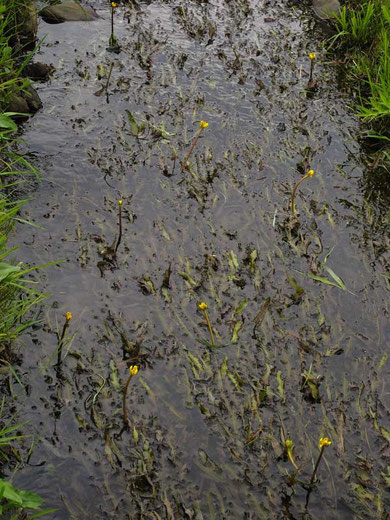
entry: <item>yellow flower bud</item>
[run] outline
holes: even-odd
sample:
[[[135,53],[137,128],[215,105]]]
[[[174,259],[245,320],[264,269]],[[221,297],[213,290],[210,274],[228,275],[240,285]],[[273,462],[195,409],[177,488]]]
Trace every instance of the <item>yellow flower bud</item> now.
[[[72,314],[71,312],[67,312],[65,316],[66,316],[66,321],[69,322],[72,318]]]
[[[315,172],[313,172],[315,171],[311,169],[307,172],[307,176],[310,178],[312,178]]]
[[[130,375],[135,376],[138,372],[138,366],[134,365],[136,366],[130,366],[129,369]]]
[[[118,5],[114,2],[111,2],[111,6],[112,8],[116,8],[117,6]]]
[[[316,57],[316,53],[310,53],[309,56],[310,60],[314,60]]]
[[[332,442],[329,438],[325,437],[326,438],[320,438],[319,441],[319,448],[322,449],[324,447],[330,446],[332,443]]]
[[[121,206],[122,206],[123,202],[123,200],[118,200],[118,205]]]
[[[199,126],[200,124],[200,128],[203,129],[207,128],[209,124],[205,121],[201,120]]]
[[[205,302],[201,302],[198,306],[200,310],[201,309],[203,311],[207,309],[208,307],[208,306]]]
[[[291,451],[293,447],[293,441],[289,439],[288,438],[285,442],[285,447],[287,451]]]

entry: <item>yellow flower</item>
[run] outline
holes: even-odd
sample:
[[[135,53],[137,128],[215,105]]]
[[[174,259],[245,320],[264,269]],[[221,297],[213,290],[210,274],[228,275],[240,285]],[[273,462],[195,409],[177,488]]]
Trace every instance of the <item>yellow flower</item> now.
[[[322,449],[324,447],[330,446],[332,443],[332,441],[326,437],[324,438],[320,438],[319,441],[319,448]]]
[[[72,314],[71,312],[67,312],[66,315],[66,320],[67,322],[71,320],[72,318]]]
[[[208,306],[205,302],[201,302],[198,306],[200,310],[201,309],[203,311],[207,309],[208,307]]]
[[[310,178],[312,178],[315,172],[313,172],[315,171],[311,169],[307,172],[307,176]]]
[[[123,200],[119,200],[118,203],[119,206],[122,206],[123,202]]]
[[[135,376],[138,372],[138,366],[134,365],[136,366],[130,366],[129,369],[130,375]]]
[[[111,6],[112,8],[116,8],[117,6],[118,5],[114,2],[111,2]]]
[[[203,129],[207,128],[209,124],[205,121],[201,120],[199,126],[200,124],[200,128]]]
[[[310,60],[314,60],[316,57],[316,53],[310,53],[309,56]]]

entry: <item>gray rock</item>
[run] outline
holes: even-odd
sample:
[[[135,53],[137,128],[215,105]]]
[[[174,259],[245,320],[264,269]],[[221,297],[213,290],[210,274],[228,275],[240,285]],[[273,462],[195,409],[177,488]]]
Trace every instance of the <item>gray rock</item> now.
[[[333,18],[334,13],[338,14],[340,9],[340,4],[339,0],[313,0],[313,8],[317,16],[321,19],[329,19]]]
[[[39,13],[45,22],[54,24],[69,21],[92,21],[99,17],[97,14],[92,8],[83,6],[71,1],[66,1],[61,4],[50,6],[43,9]]]

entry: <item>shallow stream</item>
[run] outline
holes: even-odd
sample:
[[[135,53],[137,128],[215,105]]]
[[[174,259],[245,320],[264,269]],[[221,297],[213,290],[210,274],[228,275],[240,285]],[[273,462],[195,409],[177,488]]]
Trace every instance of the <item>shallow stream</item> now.
[[[95,6],[102,18],[92,23],[40,24],[41,47],[36,58],[57,68],[49,84],[38,86],[44,108],[24,126],[25,151],[43,176],[22,216],[45,229],[18,226],[18,259],[34,264],[63,261],[40,272],[40,287],[52,294],[42,312],[43,324],[21,338],[23,362],[17,371],[27,390],[14,386],[18,418],[27,422],[23,430],[39,439],[26,466],[15,475],[14,483],[44,496],[47,507],[57,507],[56,520],[127,519],[387,519],[390,453],[389,394],[385,384],[389,377],[389,271],[388,206],[359,141],[360,128],[347,93],[338,88],[339,68],[319,47],[324,37],[307,5],[297,7],[286,1],[249,0],[171,1],[159,0],[117,10],[115,27],[121,51],[118,55],[106,51],[111,15],[103,2]],[[327,435],[331,440],[318,471],[319,482],[308,498],[303,483],[309,482],[318,453],[318,439]],[[122,394],[130,365],[138,364],[140,372],[131,381],[127,403],[131,426],[123,431]],[[67,310],[73,314],[59,372],[56,368],[58,336]],[[302,183],[295,198],[300,227],[291,220],[289,200],[293,186],[310,167],[316,174]],[[183,173],[179,170],[202,120],[208,122]],[[218,348],[211,348],[205,319],[197,305],[206,301]],[[118,200],[123,200],[123,235],[115,257],[110,250],[118,235]],[[311,52],[318,52],[315,65],[316,92],[306,92]],[[297,475],[283,448],[286,438],[293,440]],[[113,68],[107,97],[94,95],[105,85],[112,62]]]

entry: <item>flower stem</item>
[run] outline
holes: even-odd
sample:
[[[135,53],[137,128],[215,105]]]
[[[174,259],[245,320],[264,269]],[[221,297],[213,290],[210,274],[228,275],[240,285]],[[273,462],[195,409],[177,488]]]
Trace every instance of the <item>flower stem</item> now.
[[[201,134],[203,130],[202,126],[201,128],[199,128],[198,132],[194,139],[190,149],[181,167],[180,173],[182,173],[183,172],[192,153]]]
[[[58,349],[57,366],[59,370],[61,363],[62,359],[62,351],[66,332],[69,326],[70,319],[71,319],[71,314],[68,312],[62,330],[60,338],[59,336],[58,347]],[[68,313],[70,316],[70,317],[68,317]]]
[[[117,242],[115,248],[115,253],[116,253],[120,244],[122,237],[122,206],[123,202],[121,199],[119,202],[118,200],[119,212],[119,234]]]
[[[213,333],[211,324],[208,313],[206,309],[203,310],[204,316],[205,316],[209,331],[212,345],[215,346],[215,342]]]
[[[320,450],[320,452],[314,469],[312,475],[309,486],[311,488],[313,485],[315,479],[316,473],[318,469],[320,462],[322,458],[325,447],[324,445]]]
[[[111,30],[110,45],[114,46],[115,42],[114,27],[114,7],[111,7]]]
[[[313,77],[314,67],[314,59],[311,59],[310,66],[310,71],[309,82],[311,82]]]
[[[291,197],[291,206],[292,216],[295,216],[295,207],[294,202],[296,191],[299,185],[306,179],[310,177],[310,176],[311,175],[307,174],[297,182],[293,189]]]
[[[127,425],[129,424],[127,412],[127,408],[126,403],[128,390],[130,382],[133,376],[131,373],[128,377],[125,387],[123,397],[122,408],[123,406],[123,417],[125,425]]]

